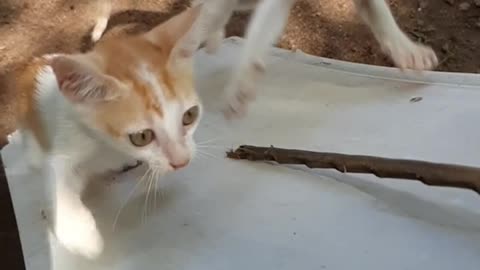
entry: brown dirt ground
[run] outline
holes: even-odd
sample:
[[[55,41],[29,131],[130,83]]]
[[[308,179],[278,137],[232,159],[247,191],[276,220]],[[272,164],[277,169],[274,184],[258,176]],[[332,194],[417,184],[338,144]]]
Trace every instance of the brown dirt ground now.
[[[7,89],[6,82],[12,67],[20,64],[33,55],[57,52],[71,52],[88,50],[91,46],[88,39],[95,16],[95,0],[0,0],[0,140],[15,127],[14,116],[15,101],[13,89]],[[389,0],[393,12],[400,26],[413,38],[431,45],[437,53],[441,63],[437,70],[455,72],[480,73],[480,0]],[[291,12],[289,23],[277,46],[288,49],[299,49],[309,54],[355,62],[386,66],[391,66],[390,60],[383,55],[368,29],[364,26],[356,15],[351,0],[299,0]],[[189,0],[117,0],[106,36],[143,31],[161,22],[183,9]],[[227,36],[242,36],[250,15],[246,13],[235,15],[227,25]]]

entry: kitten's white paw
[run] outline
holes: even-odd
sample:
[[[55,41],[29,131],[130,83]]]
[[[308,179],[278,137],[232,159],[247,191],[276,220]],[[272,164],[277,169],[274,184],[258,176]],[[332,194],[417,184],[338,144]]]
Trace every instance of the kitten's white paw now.
[[[401,69],[428,70],[434,69],[438,64],[438,60],[436,55],[432,48],[412,41],[406,36],[396,38],[383,41],[383,49],[391,58],[397,67]]]
[[[209,54],[213,54],[217,52],[225,36],[225,34],[223,30],[221,30],[210,35],[206,41],[205,51]]]
[[[86,210],[75,212],[68,216],[58,217],[55,230],[58,240],[66,249],[75,254],[81,255],[89,259],[94,259],[102,253],[104,245],[103,240],[97,228],[96,223],[91,213],[85,209]]]
[[[21,133],[22,135],[21,139],[24,152],[27,162],[27,164],[26,162],[28,168],[34,170],[38,170],[42,168],[44,164],[43,161],[44,161],[44,157],[42,153],[40,146],[34,141],[34,137],[33,139],[30,134],[26,133]]]
[[[257,90],[256,88],[258,80],[265,73],[265,67],[264,63],[260,61],[256,61],[243,71],[236,74],[235,79],[230,82],[225,91],[225,106],[223,109],[224,114],[227,119],[238,118],[244,117],[246,115],[249,103],[255,99]]]

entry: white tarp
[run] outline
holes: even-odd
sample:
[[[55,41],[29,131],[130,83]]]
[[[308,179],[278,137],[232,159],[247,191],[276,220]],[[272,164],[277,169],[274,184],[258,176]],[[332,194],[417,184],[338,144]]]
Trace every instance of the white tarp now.
[[[268,164],[224,159],[225,150],[243,144],[249,144],[403,158],[408,158],[480,166],[480,75],[426,72],[422,77],[411,73],[403,74],[393,69],[335,61],[274,49],[268,62],[266,79],[262,83],[258,98],[251,106],[247,119],[228,123],[219,112],[220,92],[240,49],[239,39],[228,39],[217,55],[211,56],[199,51],[197,64],[199,90],[206,106],[206,113],[196,135],[201,152],[188,168],[161,180],[162,191],[150,198],[149,216],[144,218],[145,195],[138,188],[121,212],[114,228],[114,219],[143,172],[139,167],[113,182],[98,183],[99,189],[88,195],[87,202],[93,208],[106,242],[106,249],[102,257],[92,262],[70,255],[53,241],[50,253],[46,231],[49,213],[41,177],[25,171],[17,138],[2,151],[27,264],[29,270],[120,269],[196,269],[339,269],[398,270],[403,269],[480,270],[480,197],[471,191],[428,187],[416,182],[382,179],[367,175],[342,174],[332,170],[310,170],[299,167],[272,166]],[[420,102],[409,102],[412,97],[423,97]]]

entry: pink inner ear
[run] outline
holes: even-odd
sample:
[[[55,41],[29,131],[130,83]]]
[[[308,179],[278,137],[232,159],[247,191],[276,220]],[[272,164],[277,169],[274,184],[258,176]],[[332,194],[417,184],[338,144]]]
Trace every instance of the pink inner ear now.
[[[87,96],[88,96],[87,89],[84,89],[88,83],[86,83],[88,78],[77,73],[73,72],[66,72],[57,77],[59,87],[62,92],[67,98],[73,102],[79,102],[84,101]],[[85,91],[85,94],[80,92]]]
[[[53,60],[51,65],[56,77],[59,88],[63,95],[73,102],[77,102],[81,101],[81,97],[78,94],[78,83],[74,83],[79,80],[79,75],[76,71],[78,68],[74,60],[63,57],[58,57]]]
[[[65,57],[66,58],[58,58],[53,61],[52,66],[54,72],[56,76],[58,85],[63,95],[72,102],[76,103],[93,102],[97,102],[106,100],[113,97],[106,87],[106,83],[101,74],[95,74],[96,71],[90,69],[74,59],[70,59]]]
[[[58,83],[61,89],[64,90],[64,89],[69,87],[69,83],[70,85],[74,80],[75,73],[70,73],[66,75],[61,77],[57,77]]]

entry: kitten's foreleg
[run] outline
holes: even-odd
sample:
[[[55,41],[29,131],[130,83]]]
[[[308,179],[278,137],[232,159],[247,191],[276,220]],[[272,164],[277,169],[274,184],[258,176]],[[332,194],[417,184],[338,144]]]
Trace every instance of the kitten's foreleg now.
[[[354,0],[358,11],[363,20],[370,28],[385,53],[389,55],[397,67],[403,69],[407,69],[427,70],[435,68],[438,63],[436,55],[430,47],[412,41],[398,26],[385,0]]]
[[[295,0],[264,0],[258,6],[249,24],[246,34],[246,40],[241,52],[238,66],[234,67],[233,76],[225,91],[226,106],[223,111],[227,117],[243,116],[247,112],[248,103],[254,99],[256,95],[256,84],[263,75],[265,67],[263,62],[269,49],[277,40],[281,34],[288,20],[289,12]]]
[[[49,178],[54,179],[55,213],[55,233],[57,238],[62,245],[71,252],[92,259],[100,255],[103,250],[103,240],[97,228],[96,223],[92,214],[86,207],[81,200],[81,194],[86,184],[86,180],[76,173],[65,158],[57,157],[53,157],[49,163],[51,167]]]
[[[23,149],[26,160],[27,158],[27,163],[30,168],[36,170],[43,168],[43,152],[40,146],[33,135],[28,130],[24,129],[20,129],[21,142]]]

